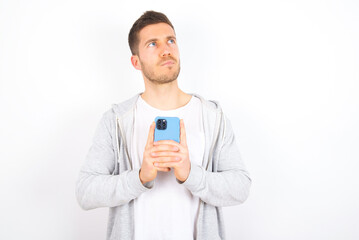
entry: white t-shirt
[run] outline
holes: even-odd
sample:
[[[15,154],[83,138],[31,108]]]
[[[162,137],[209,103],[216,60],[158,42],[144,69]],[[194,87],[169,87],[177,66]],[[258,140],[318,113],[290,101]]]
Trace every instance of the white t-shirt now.
[[[171,171],[167,172],[158,171],[153,188],[143,193],[134,201],[135,227],[135,240],[193,240],[196,233],[196,228],[195,224],[198,216],[199,198],[195,196],[185,187],[177,182],[172,168]],[[146,144],[150,126],[154,119],[158,116],[178,117],[184,120],[190,161],[199,165],[202,165],[205,143],[205,138],[203,130],[202,113],[202,107],[200,99],[192,95],[191,99],[186,105],[176,109],[165,111],[157,109],[151,106],[139,96],[138,100],[136,104],[133,142],[131,151],[133,164],[134,168],[139,168],[142,164],[144,148]]]

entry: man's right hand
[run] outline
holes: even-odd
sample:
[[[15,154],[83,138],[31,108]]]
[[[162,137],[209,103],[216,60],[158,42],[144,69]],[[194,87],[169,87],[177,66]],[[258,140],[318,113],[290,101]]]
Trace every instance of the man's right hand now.
[[[167,172],[171,171],[171,168],[167,167],[155,167],[153,164],[155,160],[156,159],[151,156],[151,153],[154,147],[153,143],[154,143],[155,122],[152,122],[149,132],[148,137],[143,156],[143,159],[139,175],[142,184],[151,181],[155,179],[157,175],[157,171],[162,171]]]

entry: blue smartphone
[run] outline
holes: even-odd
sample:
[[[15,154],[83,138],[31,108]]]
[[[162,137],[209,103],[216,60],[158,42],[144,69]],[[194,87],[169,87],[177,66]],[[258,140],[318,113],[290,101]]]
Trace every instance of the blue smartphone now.
[[[159,116],[155,118],[156,127],[155,128],[154,137],[154,141],[165,140],[173,140],[179,143],[180,141],[180,119],[177,117],[165,117]]]

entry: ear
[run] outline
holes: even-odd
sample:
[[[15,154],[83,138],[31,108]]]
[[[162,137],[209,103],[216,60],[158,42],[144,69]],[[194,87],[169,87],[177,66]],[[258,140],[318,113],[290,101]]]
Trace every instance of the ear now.
[[[140,70],[142,70],[141,67],[138,56],[136,55],[132,55],[131,58],[131,62],[135,69]]]

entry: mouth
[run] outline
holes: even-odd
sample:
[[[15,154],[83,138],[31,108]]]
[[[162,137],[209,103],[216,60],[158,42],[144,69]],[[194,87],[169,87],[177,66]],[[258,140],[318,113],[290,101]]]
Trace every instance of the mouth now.
[[[173,65],[174,63],[174,61],[170,60],[169,61],[165,61],[165,62],[160,65],[162,66]]]

